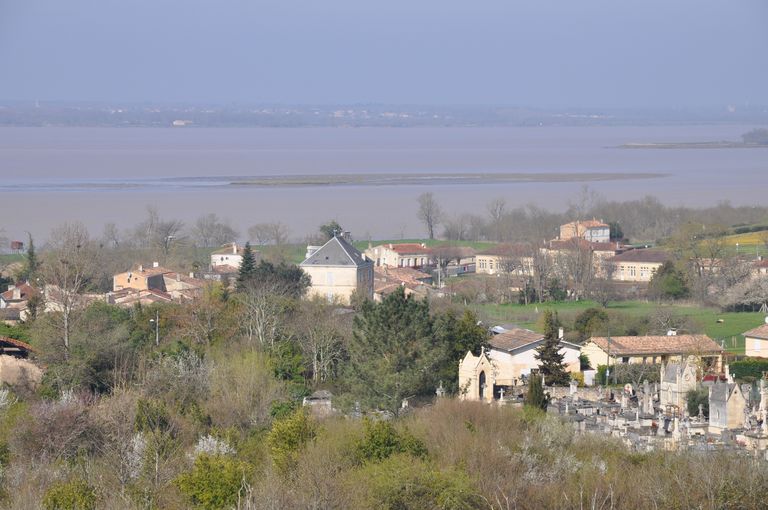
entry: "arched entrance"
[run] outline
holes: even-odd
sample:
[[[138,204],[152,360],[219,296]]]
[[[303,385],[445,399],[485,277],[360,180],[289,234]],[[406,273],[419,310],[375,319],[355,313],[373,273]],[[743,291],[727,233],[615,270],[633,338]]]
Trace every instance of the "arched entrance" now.
[[[481,371],[479,375],[479,396],[480,400],[484,400],[484,395],[486,383],[486,376],[484,371]]]

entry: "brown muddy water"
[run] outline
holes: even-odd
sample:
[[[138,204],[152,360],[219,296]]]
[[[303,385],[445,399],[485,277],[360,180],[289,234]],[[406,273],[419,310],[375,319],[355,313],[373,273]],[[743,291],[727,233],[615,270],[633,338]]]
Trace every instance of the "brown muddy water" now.
[[[425,230],[416,217],[416,200],[420,193],[431,190],[448,214],[485,213],[485,205],[494,198],[503,197],[511,207],[531,203],[554,210],[563,210],[585,184],[607,198],[622,200],[654,195],[670,205],[706,206],[726,199],[735,204],[766,205],[768,185],[768,149],[618,149],[625,143],[666,142],[736,141],[753,126],[709,125],[705,126],[471,128],[256,128],[210,129],[188,128],[0,128],[0,200],[4,206],[0,224],[8,237],[21,238],[26,230],[43,239],[51,227],[66,220],[81,220],[97,235],[106,221],[128,227],[142,220],[147,206],[155,206],[164,217],[180,218],[189,223],[204,213],[215,212],[243,231],[257,222],[281,221],[289,226],[293,238],[299,239],[333,217],[359,238],[422,237]]]

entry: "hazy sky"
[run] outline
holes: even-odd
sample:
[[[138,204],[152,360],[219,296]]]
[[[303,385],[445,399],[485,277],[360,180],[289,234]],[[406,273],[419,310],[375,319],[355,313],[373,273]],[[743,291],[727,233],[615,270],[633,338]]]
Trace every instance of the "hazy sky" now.
[[[286,103],[357,103],[504,104],[524,106],[706,106],[768,104],[768,1],[764,0],[383,0],[0,0],[0,99]]]

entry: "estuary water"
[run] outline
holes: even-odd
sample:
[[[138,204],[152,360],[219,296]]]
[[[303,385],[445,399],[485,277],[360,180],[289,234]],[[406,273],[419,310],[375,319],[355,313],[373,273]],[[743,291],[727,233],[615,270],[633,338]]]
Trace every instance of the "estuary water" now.
[[[585,184],[607,198],[621,200],[653,195],[670,205],[706,206],[726,199],[735,204],[765,204],[768,199],[768,149],[621,149],[624,143],[663,142],[737,141],[754,126],[706,125],[700,126],[462,128],[0,128],[0,225],[8,237],[21,238],[26,230],[43,240],[51,227],[66,220],[81,220],[97,235],[106,221],[126,228],[144,219],[147,205],[156,207],[163,217],[180,218],[189,223],[209,211],[229,220],[243,232],[254,223],[279,220],[289,226],[292,238],[299,239],[327,220],[336,219],[358,238],[421,237],[425,231],[416,217],[418,195],[431,190],[448,214],[471,212],[485,214],[485,204],[500,196],[512,207],[531,203],[553,210],[563,210]]]

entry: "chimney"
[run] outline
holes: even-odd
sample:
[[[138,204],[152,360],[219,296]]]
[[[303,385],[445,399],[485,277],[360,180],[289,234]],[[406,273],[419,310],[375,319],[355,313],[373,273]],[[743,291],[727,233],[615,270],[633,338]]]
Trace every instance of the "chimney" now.
[[[564,337],[564,328],[560,327],[558,330],[558,339],[562,340]]]
[[[194,272],[190,272],[189,275],[190,278],[194,278],[195,276],[194,277]]]
[[[17,287],[14,287],[12,290],[12,299],[16,300],[20,300],[21,298],[21,289]]]
[[[154,263],[153,261],[153,268],[158,268],[159,266],[159,262],[155,261]]]
[[[140,264],[138,267],[139,272],[143,272],[144,270],[143,265]]]
[[[15,284],[9,284],[8,287],[7,291],[8,290],[10,291],[15,289],[16,288]]]
[[[393,249],[393,244],[391,243],[390,242],[389,247],[390,250]]]
[[[232,245],[232,252],[233,254],[237,254],[237,247],[236,242],[233,242]]]

